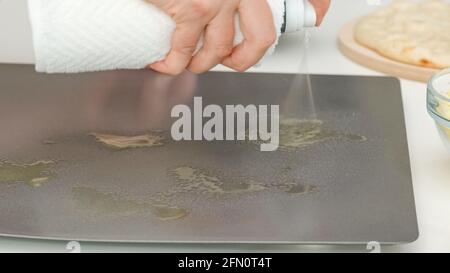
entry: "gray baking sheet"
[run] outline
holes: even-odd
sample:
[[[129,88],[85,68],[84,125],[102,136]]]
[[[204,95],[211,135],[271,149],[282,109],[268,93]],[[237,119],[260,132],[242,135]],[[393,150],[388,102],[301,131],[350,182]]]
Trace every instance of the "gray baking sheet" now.
[[[247,74],[214,72],[201,75],[186,73],[176,78],[145,71],[125,71],[72,75],[52,75],[36,74],[30,65],[0,65],[0,205],[0,235],[52,239],[130,242],[257,243],[365,243],[371,241],[386,243],[401,243],[414,241],[418,235],[407,142],[399,81],[393,78],[319,75],[311,76],[312,96],[308,97],[308,114],[297,109],[306,102],[301,94],[308,85],[306,75],[284,74]],[[260,152],[255,142],[173,142],[167,134],[171,124],[170,109],[177,104],[191,104],[193,96],[203,96],[203,104],[281,104],[282,115],[300,120],[319,120],[331,132],[339,132],[338,136],[299,148],[274,152]],[[118,150],[97,141],[93,133],[133,136],[147,134],[158,134],[164,138],[160,146]],[[195,179],[183,179],[182,172],[194,175]]]

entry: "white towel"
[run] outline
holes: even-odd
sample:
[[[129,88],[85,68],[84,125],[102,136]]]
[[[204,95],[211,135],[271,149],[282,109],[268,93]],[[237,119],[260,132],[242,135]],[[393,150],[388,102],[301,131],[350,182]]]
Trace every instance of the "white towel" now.
[[[154,62],[164,59],[170,49],[172,35],[176,25],[172,19],[159,9],[143,0],[29,0],[28,3],[33,35],[37,71],[49,73],[71,73],[123,69],[141,69]],[[284,0],[267,0],[273,12],[274,22],[277,30],[281,30],[284,19]],[[238,16],[236,16],[236,32],[235,45],[242,41],[242,34],[239,30]],[[265,55],[271,54],[276,44]]]

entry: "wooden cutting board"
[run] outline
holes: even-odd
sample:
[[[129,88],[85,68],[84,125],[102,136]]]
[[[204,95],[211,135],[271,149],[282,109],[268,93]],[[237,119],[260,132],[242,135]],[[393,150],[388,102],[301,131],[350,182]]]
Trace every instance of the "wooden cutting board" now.
[[[427,82],[433,74],[439,71],[438,69],[427,68],[408,64],[392,60],[385,57],[372,50],[365,47],[356,42],[354,35],[354,30],[357,20],[354,20],[344,25],[339,34],[338,40],[339,48],[344,55],[357,63],[374,70],[390,75],[402,78],[424,82]]]

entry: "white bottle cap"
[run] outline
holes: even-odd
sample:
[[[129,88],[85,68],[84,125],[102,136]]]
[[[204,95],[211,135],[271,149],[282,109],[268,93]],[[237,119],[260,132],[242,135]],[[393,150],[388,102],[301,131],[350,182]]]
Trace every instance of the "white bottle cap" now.
[[[303,27],[315,27],[317,23],[317,15],[316,11],[314,7],[309,0],[303,0],[305,9],[304,12],[304,20]]]
[[[285,33],[294,32],[304,29],[306,27],[312,27],[316,26],[317,18],[315,9],[311,3],[307,0],[286,0],[286,28]]]

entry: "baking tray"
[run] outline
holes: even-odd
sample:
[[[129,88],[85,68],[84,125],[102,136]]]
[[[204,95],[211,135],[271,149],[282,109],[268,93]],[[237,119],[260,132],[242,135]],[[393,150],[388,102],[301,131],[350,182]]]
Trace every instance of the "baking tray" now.
[[[186,73],[178,77],[169,77],[146,71],[124,71],[71,75],[52,75],[36,74],[30,65],[0,65],[0,234],[7,236],[50,239],[117,242],[226,243],[350,244],[377,241],[381,243],[402,243],[414,241],[418,234],[406,134],[399,81],[393,78],[379,77],[312,75],[309,83],[306,75],[286,74],[247,74],[214,72],[201,75]],[[281,149],[276,152],[261,152],[253,142],[236,142],[172,141],[167,133],[171,124],[170,111],[175,104],[191,104],[194,96],[202,96],[204,105],[249,104],[281,104],[282,118],[320,120],[328,132],[340,132],[335,136],[293,149]],[[92,133],[125,136],[157,134],[163,138],[161,145],[131,149],[115,149],[99,141]],[[307,115],[294,106],[304,104],[301,94],[310,85],[313,91],[309,97],[311,109]]]

